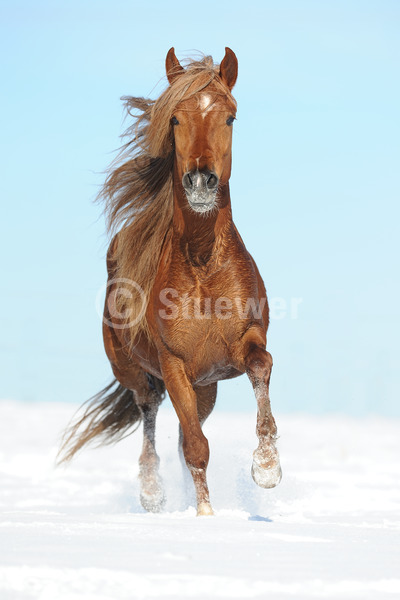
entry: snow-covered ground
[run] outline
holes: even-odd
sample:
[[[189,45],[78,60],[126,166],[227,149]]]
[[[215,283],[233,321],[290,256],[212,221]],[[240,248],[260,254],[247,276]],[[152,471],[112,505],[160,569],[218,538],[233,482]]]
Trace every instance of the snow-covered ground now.
[[[1,510],[0,537],[0,599],[5,600],[117,600],[149,598],[255,598],[308,600],[314,598],[379,600],[400,597],[400,421],[379,418],[357,419],[334,416],[277,416],[283,480],[275,490],[261,490],[253,482],[250,474],[252,451],[256,446],[255,415],[215,412],[204,427],[210,443],[209,487],[216,516],[196,518],[194,507],[188,505],[183,492],[182,477],[177,451],[177,422],[175,414],[166,407],[161,410],[158,426],[158,448],[168,500],[164,514],[145,514],[138,500],[137,463],[141,442],[140,432],[114,446],[84,451],[68,468],[53,468],[60,433],[76,408],[70,405],[26,404],[5,401],[0,403],[0,436]]]

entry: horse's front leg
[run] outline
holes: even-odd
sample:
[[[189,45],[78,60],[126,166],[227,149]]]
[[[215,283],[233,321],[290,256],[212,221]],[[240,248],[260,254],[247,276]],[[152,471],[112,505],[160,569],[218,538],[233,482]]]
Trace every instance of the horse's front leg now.
[[[194,386],[197,400],[197,411],[201,427],[211,413],[215,405],[217,392],[217,383],[213,383],[206,386]],[[187,468],[186,462],[183,451],[183,433],[181,425],[179,425],[179,436],[178,451],[182,466],[184,483],[186,494],[189,499],[191,495],[193,487],[190,474]]]
[[[209,459],[209,449],[208,442],[202,431],[197,408],[197,396],[186,374],[182,360],[170,354],[164,354],[160,359],[163,378],[170,397],[178,417],[182,431],[182,447],[186,464],[192,476],[196,492],[197,508],[197,515],[212,515],[213,511],[210,503],[208,487],[206,477],[206,471]]]
[[[256,432],[259,440],[259,444],[253,455],[252,476],[256,484],[264,488],[273,488],[280,482],[282,474],[280,465],[279,456],[276,446],[277,427],[272,413],[269,395],[269,386],[272,367],[272,358],[270,353],[255,343],[249,343],[247,347],[245,359],[246,372],[253,386],[257,402],[257,423]]]

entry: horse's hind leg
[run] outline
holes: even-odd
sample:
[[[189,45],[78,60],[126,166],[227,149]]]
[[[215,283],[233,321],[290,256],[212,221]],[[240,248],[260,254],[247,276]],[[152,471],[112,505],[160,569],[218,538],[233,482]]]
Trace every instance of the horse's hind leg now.
[[[247,349],[245,360],[246,371],[253,387],[257,401],[257,423],[256,432],[259,440],[259,444],[253,455],[252,476],[256,484],[264,488],[271,488],[276,486],[281,480],[281,470],[278,452],[276,448],[276,438],[277,430],[274,418],[272,414],[269,395],[269,387],[272,364],[272,359],[271,354],[255,343],[251,343],[247,345]]]
[[[217,383],[214,383],[207,386],[199,386],[193,387],[196,393],[197,405],[197,412],[201,427],[211,413],[215,405],[217,392]],[[183,473],[185,489],[188,497],[192,496],[193,484],[189,471],[187,467],[183,451],[183,435],[182,426],[179,424],[179,440],[178,449]]]
[[[143,444],[139,464],[140,469],[139,474],[141,489],[140,497],[142,506],[148,511],[157,512],[161,510],[165,502],[161,478],[158,473],[159,459],[155,449],[155,428],[157,412],[165,391],[164,383],[160,380],[144,371],[139,364],[126,356],[122,350],[113,330],[109,326],[104,326],[104,335],[106,351],[116,378],[122,385],[134,393],[135,402],[141,413],[143,424]]]
[[[148,384],[145,393],[137,396],[137,403],[141,411],[143,420],[143,442],[142,451],[139,460],[139,476],[141,487],[140,499],[143,508],[151,512],[159,512],[163,507],[165,503],[165,497],[161,478],[159,474],[159,458],[156,452],[155,445],[155,434],[156,418],[162,399],[162,393],[160,393],[160,382],[154,377],[147,374]]]

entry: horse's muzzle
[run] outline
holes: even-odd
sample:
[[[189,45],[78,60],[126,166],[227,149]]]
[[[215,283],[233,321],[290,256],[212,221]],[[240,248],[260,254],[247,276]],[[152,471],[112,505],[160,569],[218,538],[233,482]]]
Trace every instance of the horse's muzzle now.
[[[182,179],[182,184],[191,208],[197,212],[208,212],[214,208],[216,201],[216,196],[219,180],[218,176],[213,172],[206,170],[193,170],[185,173]]]

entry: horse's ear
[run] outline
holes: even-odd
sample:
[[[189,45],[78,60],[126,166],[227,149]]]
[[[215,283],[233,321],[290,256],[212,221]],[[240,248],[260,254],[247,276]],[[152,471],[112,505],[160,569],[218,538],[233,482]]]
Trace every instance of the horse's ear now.
[[[174,47],[172,47],[168,52],[166,58],[166,72],[169,83],[172,84],[176,77],[183,73],[184,69],[179,62],[175,54]]]
[[[228,87],[231,91],[234,86],[236,82],[238,74],[238,61],[236,55],[229,47],[225,47],[225,55],[220,65],[220,70],[219,74],[222,80]]]

